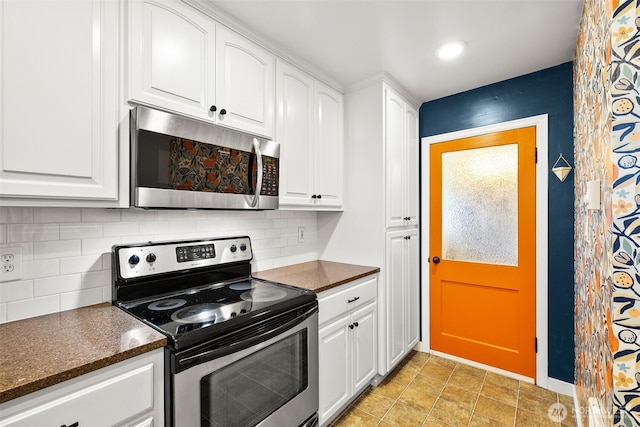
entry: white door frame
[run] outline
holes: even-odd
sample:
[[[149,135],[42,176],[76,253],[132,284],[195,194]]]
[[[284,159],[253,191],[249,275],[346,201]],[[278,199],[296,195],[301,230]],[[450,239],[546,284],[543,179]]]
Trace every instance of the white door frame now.
[[[418,345],[418,350],[430,352],[430,304],[429,293],[430,285],[429,264],[427,260],[429,256],[429,221],[430,179],[429,173],[430,157],[429,145],[442,142],[530,126],[536,126],[536,144],[538,161],[536,167],[536,326],[536,336],[538,340],[538,350],[536,356],[536,383],[543,388],[549,387],[548,369],[548,180],[548,115],[545,114],[506,122],[422,138],[421,143],[421,234],[422,252],[421,261],[422,275],[421,279],[422,299],[422,340]],[[520,375],[507,373],[501,370],[471,362],[486,369],[522,379]]]

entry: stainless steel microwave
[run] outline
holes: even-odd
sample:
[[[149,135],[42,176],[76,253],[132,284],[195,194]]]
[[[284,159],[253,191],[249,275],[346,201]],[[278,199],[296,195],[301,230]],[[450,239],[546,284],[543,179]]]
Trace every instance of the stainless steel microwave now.
[[[131,141],[131,205],[139,208],[212,209],[246,209],[265,210],[278,208],[279,167],[279,143],[231,129],[145,107],[139,106],[130,111]]]

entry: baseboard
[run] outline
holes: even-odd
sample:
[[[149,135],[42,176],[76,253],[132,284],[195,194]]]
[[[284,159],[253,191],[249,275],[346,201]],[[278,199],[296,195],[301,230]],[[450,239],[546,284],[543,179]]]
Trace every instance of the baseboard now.
[[[437,356],[457,362],[469,365],[481,369],[501,375],[521,381],[533,384],[534,383],[534,379],[515,373],[507,371],[491,366],[470,360],[437,351],[431,350],[430,353]]]
[[[574,388],[575,390],[574,384],[563,381],[553,378],[548,378],[547,383],[547,389],[568,396],[575,396]]]

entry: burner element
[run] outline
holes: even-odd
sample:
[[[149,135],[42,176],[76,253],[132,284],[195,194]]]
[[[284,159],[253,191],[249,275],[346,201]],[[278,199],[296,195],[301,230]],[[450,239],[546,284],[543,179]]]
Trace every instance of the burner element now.
[[[214,303],[204,303],[183,308],[172,314],[171,317],[175,322],[188,324],[193,323],[202,323],[215,321],[216,318],[221,314],[220,309],[223,305]]]
[[[251,282],[247,281],[244,282],[234,283],[230,285],[229,286],[230,289],[237,291],[246,291],[252,289],[252,287]]]
[[[169,310],[173,309],[178,308],[186,304],[186,300],[178,298],[171,299],[167,299],[153,302],[147,307],[151,310],[158,311]]]
[[[245,292],[240,295],[240,298],[246,301],[260,302],[264,302],[273,301],[281,299],[287,295],[286,291],[279,289],[271,289],[257,288],[250,291]]]

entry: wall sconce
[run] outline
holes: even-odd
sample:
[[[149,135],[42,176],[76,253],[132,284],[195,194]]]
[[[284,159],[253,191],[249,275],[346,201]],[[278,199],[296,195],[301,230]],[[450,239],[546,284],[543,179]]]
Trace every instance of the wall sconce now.
[[[572,169],[571,165],[566,160],[561,153],[551,169],[562,183],[566,178]]]

